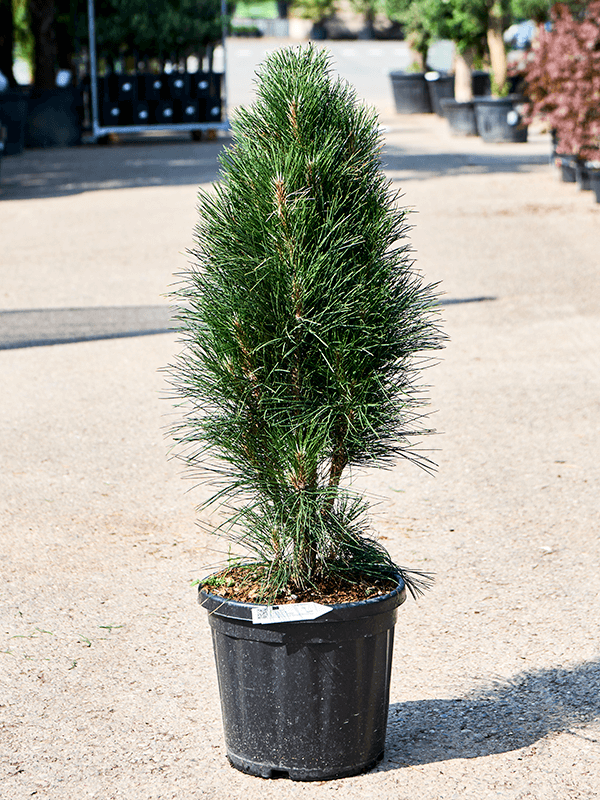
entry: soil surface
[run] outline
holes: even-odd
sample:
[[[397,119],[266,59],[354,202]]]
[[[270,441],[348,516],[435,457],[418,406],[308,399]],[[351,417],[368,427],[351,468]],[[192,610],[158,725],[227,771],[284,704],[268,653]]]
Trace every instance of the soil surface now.
[[[313,587],[302,589],[296,588],[284,590],[273,599],[278,605],[313,602],[329,605],[341,603],[359,602],[377,596],[382,596],[392,591],[398,584],[391,581],[377,581],[358,580],[353,583],[342,583],[338,581],[330,580],[326,582],[318,583]],[[201,585],[206,591],[229,600],[251,603],[262,603],[260,579],[243,567],[230,567],[212,577],[209,581]]]
[[[371,773],[312,785],[254,778],[232,769],[226,760],[210,631],[193,582],[223,566],[228,548],[205,531],[216,519],[195,511],[212,489],[183,479],[181,464],[169,459],[165,432],[175,413],[161,368],[179,351],[176,334],[132,335],[1,350],[0,557],[0,795],[8,800],[195,800],[311,798],[410,800],[588,800],[600,796],[600,359],[600,209],[589,193],[560,182],[549,163],[550,137],[534,129],[526,145],[494,145],[449,135],[444,120],[432,116],[386,117],[386,173],[414,213],[411,236],[419,266],[429,280],[442,282],[448,345],[439,364],[426,372],[438,434],[423,443],[440,467],[433,478],[406,461],[389,470],[352,476],[373,501],[373,528],[398,563],[437,575],[435,587],[416,603],[410,598],[398,611],[385,758]],[[2,255],[1,307],[6,310],[156,307],[186,262],[185,249],[191,245],[198,184],[210,185],[219,144],[184,140],[74,151],[30,151],[3,159],[0,224]],[[119,187],[120,165],[140,173],[140,182]],[[11,186],[26,185],[31,196],[11,200]],[[48,176],[72,189],[52,192]],[[50,340],[63,341],[58,330],[46,332]],[[101,173],[114,178],[86,184]]]

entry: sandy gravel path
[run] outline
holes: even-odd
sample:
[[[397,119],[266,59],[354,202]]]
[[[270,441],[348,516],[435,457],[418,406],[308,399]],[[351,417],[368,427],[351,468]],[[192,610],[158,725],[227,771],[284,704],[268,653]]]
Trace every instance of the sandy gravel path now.
[[[313,798],[587,800],[600,795],[600,524],[599,515],[600,383],[600,206],[570,185],[560,183],[547,163],[548,139],[536,133],[525,146],[485,146],[479,140],[453,139],[437,117],[389,118],[385,166],[415,213],[413,237],[420,268],[446,291],[445,326],[451,339],[440,364],[427,374],[439,436],[431,440],[440,473],[432,479],[409,464],[356,479],[377,499],[373,524],[399,562],[436,571],[437,585],[422,601],[403,606],[397,627],[386,757],[369,775],[318,784],[266,781],[238,773],[226,764],[209,630],[190,583],[220,559],[219,545],[196,528],[194,507],[206,494],[203,486],[190,491],[167,452],[164,430],[172,412],[160,370],[178,349],[172,333],[1,350],[0,515],[0,796],[9,800],[166,800],[262,798]],[[147,147],[124,146],[113,151],[119,179],[118,159],[166,158],[158,183],[100,190],[82,187],[11,200],[6,188],[0,196],[0,238],[4,246],[0,305],[5,309],[159,306],[191,242],[197,184],[213,179],[215,145],[171,142]],[[188,166],[189,181],[173,177],[173,161],[211,161]],[[69,152],[38,153],[37,158],[69,160]],[[24,154],[13,175],[33,157]]]

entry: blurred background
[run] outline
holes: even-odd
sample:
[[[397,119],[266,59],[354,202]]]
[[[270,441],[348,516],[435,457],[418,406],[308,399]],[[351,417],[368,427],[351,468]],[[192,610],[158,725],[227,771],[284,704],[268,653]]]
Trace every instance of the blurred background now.
[[[332,51],[335,68],[355,85],[359,94],[384,111],[392,110],[394,99],[388,73],[397,72],[454,78],[455,67],[490,75],[488,90],[501,95],[516,87],[515,76],[507,76],[507,62],[518,62],[530,45],[538,24],[548,21],[552,4],[539,0],[319,0],[160,0],[0,0],[0,116],[6,156],[27,147],[66,146],[113,135],[164,129],[187,131],[196,139],[227,126],[228,109],[246,101],[251,93],[254,68],[268,52],[278,46],[310,40],[324,44]],[[454,98],[454,83],[447,93]]]

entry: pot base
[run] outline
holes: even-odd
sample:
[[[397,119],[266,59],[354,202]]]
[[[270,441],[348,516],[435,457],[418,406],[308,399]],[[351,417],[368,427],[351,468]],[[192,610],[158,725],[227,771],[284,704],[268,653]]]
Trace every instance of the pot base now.
[[[342,766],[337,769],[333,767],[328,771],[320,769],[305,769],[299,768],[283,769],[273,764],[253,762],[228,752],[227,757],[231,766],[246,774],[269,779],[287,778],[293,781],[311,781],[343,778],[365,773],[372,769],[383,759],[384,751],[380,751],[377,757],[362,764],[355,764],[351,766]]]

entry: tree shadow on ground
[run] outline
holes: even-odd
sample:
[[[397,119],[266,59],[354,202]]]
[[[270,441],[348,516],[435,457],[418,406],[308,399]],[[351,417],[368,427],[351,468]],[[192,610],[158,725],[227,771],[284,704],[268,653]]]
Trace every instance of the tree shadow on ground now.
[[[0,179],[0,200],[37,199],[59,197],[99,190],[159,186],[197,185],[217,181],[219,174],[218,154],[232,141],[228,136],[215,141],[195,142],[182,138],[169,140],[153,139],[126,141],[110,146],[88,145],[66,148],[25,150],[22,154],[3,158]],[[522,152],[508,151],[496,154],[462,152],[414,154],[393,146],[385,147],[382,158],[384,169],[403,172],[403,176],[392,180],[401,182],[453,175],[527,172],[549,163],[549,156],[528,152],[526,143]]]
[[[567,732],[600,743],[600,734],[586,733],[582,728],[600,719],[600,660],[579,665],[572,669],[547,669],[521,673],[507,683],[499,683],[487,689],[453,699],[427,699],[390,705],[386,752],[379,769],[384,770],[448,760],[473,758],[514,751],[528,746],[553,733]]]
[[[115,145],[85,145],[67,148],[24,150],[21,154],[2,159],[0,187],[0,200],[37,199],[68,196],[89,191],[140,187],[194,185],[212,182],[217,179],[219,168],[217,157],[228,141],[226,137],[215,141],[195,142],[188,140],[151,140],[126,141]]]
[[[0,350],[72,343],[105,339],[131,337],[173,332],[172,309],[166,305],[158,306],[139,306],[33,309],[0,311]]]
[[[55,345],[115,338],[131,337],[175,332],[178,328],[176,322],[172,319],[173,309],[167,305],[150,306],[124,306],[118,307],[104,306],[77,308],[63,308],[0,310],[0,350]],[[464,298],[442,298],[439,302],[440,306],[486,302],[496,300],[494,297],[480,296]]]
[[[422,180],[428,178],[466,174],[525,173],[550,165],[550,153],[541,155],[527,150],[527,145],[523,144],[523,152],[486,153],[458,152],[416,154],[403,152],[399,147],[385,147],[382,156],[384,169],[392,171],[400,171],[408,174],[394,180]]]

